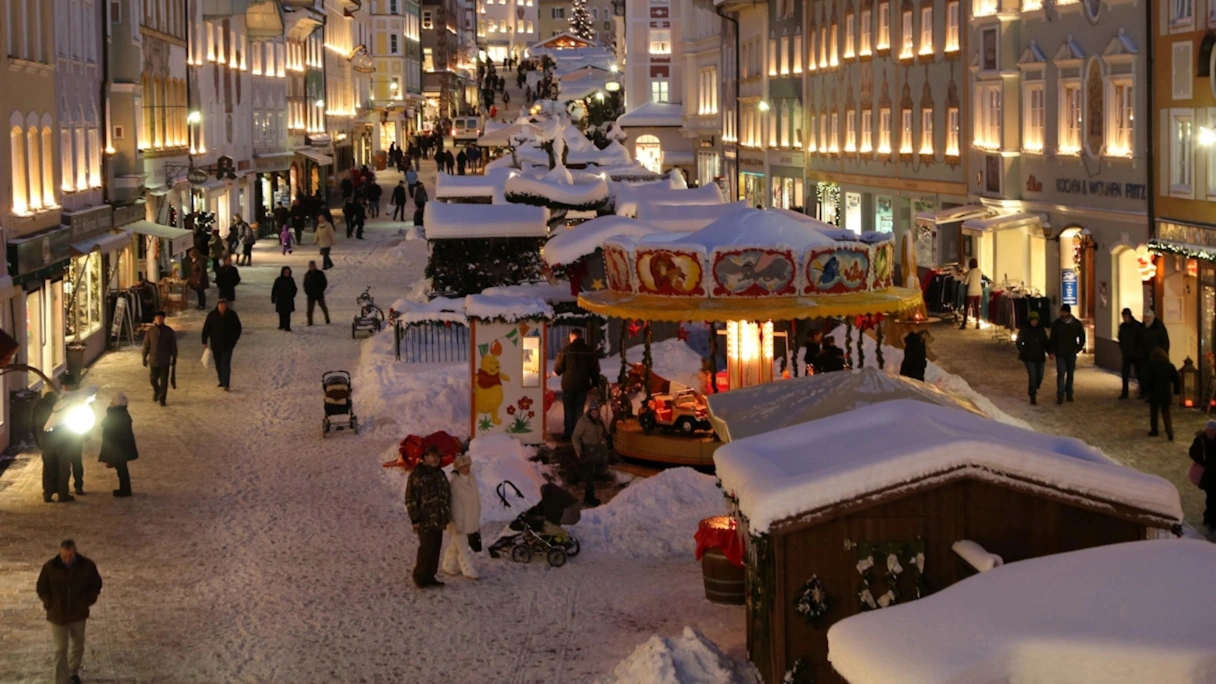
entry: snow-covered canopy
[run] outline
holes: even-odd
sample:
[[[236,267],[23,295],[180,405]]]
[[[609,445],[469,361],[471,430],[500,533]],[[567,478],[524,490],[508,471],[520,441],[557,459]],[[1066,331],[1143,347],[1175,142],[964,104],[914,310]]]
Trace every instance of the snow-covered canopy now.
[[[394,309],[400,313],[401,320],[406,323],[439,322],[467,323],[467,319],[464,313],[464,301],[460,299],[439,297],[424,303],[412,302],[404,300],[394,304]]]
[[[661,230],[653,226],[620,216],[609,215],[592,219],[555,234],[543,247],[542,256],[549,265],[571,264],[601,248],[607,239],[618,236],[640,236]]]
[[[679,104],[661,103],[648,101],[643,104],[619,117],[616,123],[623,128],[654,127],[678,127],[683,125],[683,106]]]
[[[633,162],[627,149],[616,141],[612,141],[602,150],[592,147],[588,149],[570,149],[567,154],[566,163],[572,165],[595,165],[599,166],[620,165],[627,165]]]
[[[500,237],[547,237],[548,210],[543,207],[511,204],[492,205],[476,204],[455,204],[435,201],[426,204],[424,220],[427,239],[491,238]]]
[[[439,173],[436,181],[434,198],[438,200],[502,197],[503,189],[510,171],[502,169],[489,169],[482,175],[451,175],[444,173]]]
[[[725,215],[748,207],[747,201],[741,201],[730,204],[704,205],[679,205],[657,204],[642,201],[637,204],[637,219],[669,231],[693,232],[702,229]]]
[[[616,190],[615,213],[625,216],[636,216],[639,203],[643,201],[653,204],[672,205],[712,205],[723,204],[725,200],[719,187],[715,184],[710,184],[694,189],[671,189],[668,182],[663,184],[637,185],[620,184]]]
[[[478,140],[478,145],[484,147],[506,147],[516,144],[516,139],[520,138],[537,139],[543,133],[540,127],[528,122],[518,122],[506,124],[498,123],[487,119],[484,125],[484,133]]]
[[[592,182],[576,183],[568,170],[559,165],[540,178],[526,174],[516,174],[507,179],[505,186],[505,196],[510,202],[544,203],[552,206],[572,209],[593,208],[606,202],[609,197],[609,190],[606,179],[596,176]]]
[[[729,246],[743,246],[788,247],[800,252],[813,246],[833,246],[837,242],[808,224],[772,212],[744,207],[729,209],[721,213],[719,218],[703,228],[674,242],[671,246],[676,247],[684,244],[700,246],[708,250]]]
[[[718,436],[725,442],[742,439],[895,399],[907,399],[981,413],[971,401],[948,394],[925,383],[889,373],[872,366],[855,370],[818,374],[721,392],[708,397],[710,419]]]
[[[1102,682],[1106,684],[1188,684],[1213,681],[1216,665],[1215,594],[1207,589],[1216,560],[1216,545],[1196,540],[1154,540],[1115,544],[1007,564],[969,578],[917,601],[852,616],[833,625],[828,631],[829,661],[846,681],[873,684],[902,684],[908,682],[948,682],[955,684],[1002,682]]]
[[[1177,489],[1165,479],[1116,464],[1078,439],[1051,436],[1003,424],[971,413],[911,400],[894,400],[736,441],[719,448],[713,456],[724,491],[737,496],[741,513],[748,518],[752,533],[766,532],[774,523],[880,491],[963,476],[998,482],[1016,482],[1016,487],[1110,504],[1118,503],[1173,523],[1181,523],[1182,511]]]
[[[492,321],[514,322],[522,320],[540,319],[551,320],[554,314],[552,307],[542,299],[534,296],[501,296],[481,294],[465,296],[465,312],[468,318]]]
[[[559,281],[555,283],[541,282],[527,283],[487,288],[482,291],[481,295],[500,297],[528,297],[537,298],[547,302],[577,302],[577,297],[571,293],[569,281]]]

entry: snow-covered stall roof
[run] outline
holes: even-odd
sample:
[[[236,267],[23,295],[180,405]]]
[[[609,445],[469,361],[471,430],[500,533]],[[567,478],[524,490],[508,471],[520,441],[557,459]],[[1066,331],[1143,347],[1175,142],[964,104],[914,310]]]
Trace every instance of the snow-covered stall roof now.
[[[1187,684],[1216,681],[1216,630],[1212,629],[1216,595],[1207,589],[1216,559],[1216,546],[1199,540],[1153,540],[1122,543],[1010,563],[974,576],[917,601],[852,616],[833,625],[828,631],[829,661],[843,678],[856,684],[902,684],[908,682],[947,682],[958,684],[1001,682],[1101,682],[1105,684]]]
[[[552,307],[542,299],[532,296],[500,296],[481,294],[465,296],[465,312],[469,319],[474,319],[513,322],[532,319],[552,319],[554,314]]]
[[[467,319],[464,313],[464,301],[460,299],[439,297],[425,303],[405,302],[399,310],[401,321],[407,323],[442,322],[467,323]],[[399,305],[395,303],[394,308]]]
[[[646,185],[619,185],[616,190],[615,213],[626,216],[636,216],[639,202],[644,201],[653,204],[678,205],[710,205],[723,204],[725,200],[719,187],[715,183],[692,189],[672,189],[668,183]]]
[[[524,283],[515,285],[492,287],[483,290],[481,295],[500,297],[535,297],[547,302],[577,302],[577,296],[571,293],[571,287],[569,281],[559,281],[555,283],[542,282]]]
[[[747,201],[741,201],[731,204],[703,205],[676,205],[654,204],[642,200],[637,207],[637,219],[669,231],[692,232],[702,229],[725,215],[748,207]]]
[[[603,150],[597,149],[593,146],[589,149],[569,150],[566,157],[566,164],[573,165],[593,164],[599,166],[624,165],[632,164],[632,160],[626,148],[616,141],[611,141]]]
[[[1119,465],[1079,440],[1048,435],[999,423],[974,414],[912,400],[895,400],[732,442],[719,448],[713,456],[724,490],[737,496],[741,513],[747,517],[753,533],[765,532],[775,523],[796,516],[820,512],[836,504],[878,492],[963,476],[1000,482],[1016,481],[1017,486],[1110,506],[1123,505],[1176,524],[1182,520],[1181,503],[1175,485],[1159,477]]]
[[[524,122],[509,123],[505,124],[487,120],[484,125],[484,133],[477,141],[479,146],[488,147],[505,147],[515,144],[514,138],[518,137],[537,138],[542,134],[542,129],[535,124]]]
[[[620,235],[639,236],[659,231],[656,227],[628,218],[612,215],[592,219],[555,234],[542,248],[542,256],[548,265],[571,264],[583,257],[590,255],[603,246],[605,240]]]
[[[509,175],[508,170],[498,169],[492,169],[481,175],[451,175],[444,173],[438,174],[435,186],[434,198],[438,200],[478,198],[491,198],[502,195],[504,185]]]
[[[428,202],[425,209],[424,228],[428,239],[490,238],[501,237],[547,237],[548,210],[543,207],[509,204],[493,205]]]
[[[616,123],[622,128],[683,126],[683,105],[676,104],[652,102],[648,101],[618,118]]]
[[[813,246],[833,246],[837,242],[810,225],[773,212],[743,207],[729,210],[707,226],[678,240],[682,244],[693,244],[710,250],[726,246],[741,247],[763,246],[791,248],[797,252],[801,252]]]
[[[506,198],[511,202],[536,203],[543,203],[566,208],[581,209],[594,208],[606,202],[609,196],[609,189],[606,179],[597,176],[589,183],[575,183],[569,171],[561,166],[557,166],[542,177],[520,174],[513,175],[507,179],[504,190]]]
[[[896,399],[908,399],[981,413],[971,401],[951,395],[931,385],[900,376],[872,367],[865,367],[856,370],[817,374],[717,393],[708,397],[710,419],[718,436],[726,443]]]

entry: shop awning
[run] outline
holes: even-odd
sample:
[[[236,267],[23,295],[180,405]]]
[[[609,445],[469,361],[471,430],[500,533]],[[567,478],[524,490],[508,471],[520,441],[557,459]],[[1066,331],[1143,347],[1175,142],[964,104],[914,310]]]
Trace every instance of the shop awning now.
[[[71,251],[73,256],[83,256],[95,251],[107,253],[123,248],[131,244],[131,234],[127,232],[106,232],[81,241],[71,243]]]
[[[990,208],[980,205],[963,205],[930,212],[921,212],[916,215],[917,222],[923,224],[943,224],[992,217],[996,212]]]
[[[192,247],[193,234],[187,230],[155,223],[145,220],[141,220],[121,227],[124,231],[170,240],[170,255],[175,256],[184,252]]]
[[[1169,240],[1151,239],[1148,244],[1149,251],[1163,254],[1173,254],[1212,261],[1216,261],[1216,247]]]
[[[1042,225],[1042,217],[1038,214],[1020,212],[995,217],[980,219],[972,219],[964,221],[961,226],[963,233],[971,235],[978,235],[988,232],[1025,228],[1036,230],[1040,229]]]
[[[301,149],[296,151],[296,153],[311,160],[320,166],[328,166],[333,164],[333,158],[320,152],[309,149]]]

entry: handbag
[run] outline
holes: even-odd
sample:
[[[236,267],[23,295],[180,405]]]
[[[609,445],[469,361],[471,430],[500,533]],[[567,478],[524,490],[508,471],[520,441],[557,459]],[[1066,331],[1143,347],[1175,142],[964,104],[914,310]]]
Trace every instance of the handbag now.
[[[210,347],[206,347],[203,351],[201,359],[201,362],[204,368],[210,368],[212,364],[213,359],[213,355],[212,351]]]
[[[1202,465],[1192,462],[1188,471],[1188,478],[1194,486],[1199,487],[1203,477],[1205,469]]]
[[[467,536],[468,545],[473,552],[477,553],[481,552],[483,547],[480,532],[469,533]]]

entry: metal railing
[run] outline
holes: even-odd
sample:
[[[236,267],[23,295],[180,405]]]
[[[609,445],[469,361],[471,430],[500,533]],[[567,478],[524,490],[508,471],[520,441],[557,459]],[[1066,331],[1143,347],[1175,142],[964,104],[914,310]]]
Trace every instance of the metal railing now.
[[[408,324],[397,321],[394,327],[395,357],[397,361],[404,361],[408,363],[453,363],[469,361],[469,330],[466,325],[458,323],[433,322]]]

